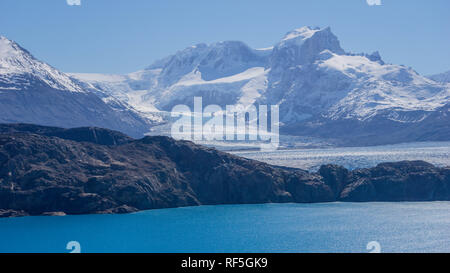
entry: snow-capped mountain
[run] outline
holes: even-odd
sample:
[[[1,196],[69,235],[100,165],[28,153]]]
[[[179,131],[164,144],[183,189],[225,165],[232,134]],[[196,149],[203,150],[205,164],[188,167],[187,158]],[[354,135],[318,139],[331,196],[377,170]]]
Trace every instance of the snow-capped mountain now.
[[[78,79],[89,82],[110,95],[118,97],[142,111],[153,113],[171,110],[174,105],[181,104],[192,105],[194,96],[202,96],[204,104],[232,105],[267,104],[280,106],[280,118],[283,125],[283,134],[314,136],[344,140],[351,140],[351,144],[362,143],[366,144],[375,143],[379,135],[387,136],[385,143],[391,139],[395,142],[420,140],[449,140],[445,133],[433,134],[433,123],[431,119],[448,119],[445,108],[450,102],[450,85],[421,76],[411,68],[385,63],[378,52],[371,54],[355,54],[347,52],[341,47],[339,40],[332,32],[330,28],[319,28],[303,27],[287,33],[275,46],[264,49],[252,49],[240,41],[223,42],[210,45],[201,44],[187,48],[159,61],[142,71],[123,76],[74,74],[72,76]],[[428,137],[413,138],[411,132],[426,122]]]
[[[448,71],[446,72],[434,75],[427,77],[437,82],[446,83],[450,83],[450,71]]]
[[[269,75],[269,85],[264,97],[263,102],[280,105],[280,116],[283,122],[288,124],[319,117],[325,117],[333,120],[344,119],[367,120],[388,109],[398,111],[414,111],[418,110],[431,111],[444,105],[450,93],[447,88],[417,74],[414,70],[402,66],[385,64],[377,52],[371,55],[360,54],[358,55],[345,53],[339,44],[337,37],[331,32],[330,28],[320,29],[302,28],[288,34],[275,48],[271,60],[272,69]]]
[[[0,35],[0,86],[2,89],[21,90],[31,89],[38,85],[60,90],[64,90],[74,92],[85,92],[70,77],[45,63],[38,61],[27,51],[14,42]]]
[[[123,99],[138,109],[151,114],[160,111],[169,111],[177,104],[192,105],[194,96],[202,96],[204,104],[217,104],[222,106],[239,103],[252,104],[265,89],[267,71],[265,69],[271,50],[256,50],[250,48],[242,42],[228,41],[210,45],[200,44],[187,48],[152,65],[145,70],[125,75],[101,75],[75,73],[70,75],[76,78],[88,82],[110,94]]]
[[[150,121],[142,117],[139,113],[126,103],[105,94],[88,83],[82,82],[61,72],[47,64],[36,59],[27,51],[14,42],[0,35],[0,123],[31,123],[54,126],[67,127],[96,126],[119,130],[134,136],[141,136],[149,130]]]

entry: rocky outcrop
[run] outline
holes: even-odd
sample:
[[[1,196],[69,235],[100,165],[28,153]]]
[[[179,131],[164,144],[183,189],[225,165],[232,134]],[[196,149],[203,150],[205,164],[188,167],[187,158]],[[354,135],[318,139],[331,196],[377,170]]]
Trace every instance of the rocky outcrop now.
[[[383,163],[374,168],[351,171],[347,185],[340,194],[340,199],[344,201],[409,201],[422,201],[445,200],[450,200],[450,168],[437,168],[430,164],[422,161],[416,161],[412,162]]]
[[[166,137],[147,137],[135,140],[113,131],[95,128],[64,129],[29,125],[1,125],[0,130],[0,217],[31,215],[54,215],[100,213],[124,213],[150,209],[203,205],[231,204],[280,203],[292,202],[301,203],[343,201],[417,201],[450,200],[450,168],[437,168],[425,162],[406,162],[381,164],[375,168],[351,171],[339,166],[331,165],[323,166],[318,173],[311,173],[298,169],[283,168],[239,157],[184,141],[179,141]]]

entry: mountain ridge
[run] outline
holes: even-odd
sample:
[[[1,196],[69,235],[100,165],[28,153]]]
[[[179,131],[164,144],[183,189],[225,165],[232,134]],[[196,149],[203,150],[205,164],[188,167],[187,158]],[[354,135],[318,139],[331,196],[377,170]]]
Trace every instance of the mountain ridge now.
[[[411,68],[399,65],[387,64],[378,51],[371,54],[362,53],[358,54],[346,52],[340,45],[340,40],[332,33],[331,28],[303,27],[289,32],[276,44],[271,48],[261,51],[263,63],[256,64],[244,63],[236,65],[230,59],[241,62],[246,51],[219,50],[214,47],[223,46],[237,42],[225,42],[208,45],[201,44],[180,51],[149,66],[150,70],[143,70],[143,74],[152,74],[151,85],[147,88],[129,88],[123,93],[123,86],[140,85],[140,81],[122,81],[119,88],[115,89],[114,85],[101,80],[92,80],[107,92],[114,89],[113,95],[120,93],[124,100],[144,111],[147,109],[155,115],[168,112],[177,104],[185,104],[191,107],[195,96],[202,97],[204,104],[231,105],[270,104],[280,106],[280,118],[283,134],[299,136],[310,136],[319,135],[334,141],[337,135],[341,135],[337,141],[343,145],[378,144],[377,137],[391,134],[392,138],[399,142],[420,140],[409,137],[409,132],[423,128],[422,122],[435,113],[441,113],[440,119],[448,119],[448,115],[441,111],[450,101],[450,87],[446,84],[421,76]],[[209,66],[244,67],[231,76],[227,73],[220,75],[217,69],[215,76],[210,78],[202,73],[201,62],[212,64]],[[372,131],[365,134],[375,135],[367,141],[362,133],[360,139],[345,140],[352,136],[352,128],[341,128],[338,124],[358,124],[355,132],[370,127]],[[405,135],[395,132],[395,136],[384,127],[375,128],[377,124],[393,125]],[[449,140],[446,128],[440,136],[434,135],[433,140]],[[348,131],[347,135],[326,129],[336,127],[341,131]],[[433,131],[432,123],[427,122],[428,131]],[[90,81],[85,77],[75,74],[72,76]],[[214,58],[208,58],[210,52],[215,52]],[[250,48],[240,42],[241,47]],[[175,75],[168,80],[168,74]],[[233,52],[225,56],[223,52]],[[161,71],[172,71],[170,74]],[[302,128],[312,128],[303,131]],[[381,144],[391,142],[387,140]],[[174,66],[177,61],[180,65]]]
[[[450,168],[439,168],[422,161],[383,163],[373,168],[350,171],[337,165],[323,165],[317,173],[310,173],[300,169],[279,167],[256,161],[239,157],[195,144],[189,141],[177,141],[169,137],[160,136],[126,140],[108,145],[94,137],[84,138],[79,136],[92,136],[92,128],[63,129],[21,124],[23,125],[0,125],[0,217],[39,215],[87,214],[94,213],[128,213],[142,210],[204,205],[278,203],[308,203],[341,201],[349,202],[396,201],[450,201]],[[109,140],[122,134],[110,130],[96,129],[103,132],[103,140]]]
[[[427,77],[437,82],[446,83],[450,83],[450,70],[442,73],[429,76]]]
[[[167,127],[171,124],[170,111],[175,105],[182,104],[192,107],[194,97],[203,97],[203,105],[233,105],[245,108],[253,104],[279,105],[281,132],[287,135],[306,137],[319,136],[339,145],[368,145],[391,143],[388,136],[397,142],[418,141],[424,137],[411,138],[424,126],[434,140],[449,140],[446,126],[435,128],[430,119],[450,121],[449,115],[443,110],[450,102],[450,86],[446,83],[436,81],[420,75],[411,68],[386,63],[378,52],[357,54],[346,52],[341,46],[338,38],[329,27],[323,28],[302,27],[289,32],[271,48],[263,50],[253,49],[239,41],[228,41],[209,44],[198,44],[179,51],[154,63],[143,70],[124,75],[86,74],[71,73],[67,76],[72,83],[103,101],[114,113],[128,113],[128,117],[119,119],[123,123],[142,124],[133,132],[134,136],[145,133],[145,127],[151,127],[152,134],[167,134]],[[95,126],[117,129],[130,133],[130,129],[119,129],[119,123],[100,121],[89,125],[91,116],[80,124],[72,124],[65,119],[66,127]],[[15,116],[7,115],[2,122],[40,123],[36,119],[19,117],[25,107],[11,111],[19,114]],[[46,120],[53,120],[43,125],[65,125],[44,115]],[[20,101],[20,97],[6,99],[10,101]],[[18,88],[20,83],[3,88]],[[347,128],[348,123],[358,125]],[[390,128],[395,128],[396,132],[391,132]],[[376,138],[385,140],[380,143]]]

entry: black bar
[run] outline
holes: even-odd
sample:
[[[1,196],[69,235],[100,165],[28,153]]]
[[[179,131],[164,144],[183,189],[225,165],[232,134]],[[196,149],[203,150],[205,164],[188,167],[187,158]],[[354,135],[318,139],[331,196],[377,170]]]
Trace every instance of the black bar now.
[[[128,265],[134,268],[142,268],[138,271],[147,272],[169,272],[173,273],[210,272],[308,272],[329,268],[346,271],[352,269],[361,272],[377,270],[384,272],[391,265],[395,264],[403,269],[407,267],[416,268],[430,263],[434,265],[448,264],[449,254],[0,254],[0,261],[9,262],[17,258],[28,263],[34,263],[38,268],[40,264],[48,268],[54,264],[60,267],[62,263],[73,269],[85,270],[97,267],[104,269],[109,268],[117,269]],[[211,263],[206,261],[214,261],[214,266],[210,267]],[[203,261],[195,266],[194,261]],[[126,272],[135,272],[133,269]],[[189,267],[182,266],[189,265]]]

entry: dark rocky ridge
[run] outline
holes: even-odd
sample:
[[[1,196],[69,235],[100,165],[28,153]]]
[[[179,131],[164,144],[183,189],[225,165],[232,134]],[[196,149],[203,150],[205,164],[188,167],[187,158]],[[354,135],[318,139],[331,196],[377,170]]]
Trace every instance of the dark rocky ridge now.
[[[63,129],[30,125],[0,125],[0,216],[106,213],[126,213],[140,210],[202,205],[232,204],[281,203],[293,202],[300,203],[344,201],[417,201],[450,200],[450,168],[437,168],[425,162],[405,162],[381,164],[374,168],[351,171],[339,166],[332,165],[322,166],[318,173],[311,173],[298,169],[283,168],[239,157],[184,141],[176,141],[167,137],[147,137],[135,140],[117,132],[96,128]]]
[[[23,133],[30,133],[52,137],[56,137],[79,142],[89,142],[102,145],[118,145],[130,142],[132,138],[120,132],[94,127],[85,127],[69,129],[54,127],[50,127],[31,124],[24,124],[20,123],[18,124],[0,124],[0,134]]]

